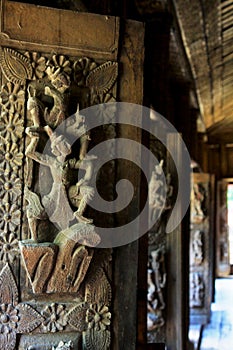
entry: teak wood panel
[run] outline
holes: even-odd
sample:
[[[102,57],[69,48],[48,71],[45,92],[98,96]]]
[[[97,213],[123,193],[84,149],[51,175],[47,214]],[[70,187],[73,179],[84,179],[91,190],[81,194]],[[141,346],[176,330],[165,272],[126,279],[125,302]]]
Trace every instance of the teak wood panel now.
[[[6,324],[2,324],[0,350],[8,346],[12,349],[31,349],[35,347],[45,350],[58,349],[107,349],[111,346],[115,349],[132,349],[136,347],[136,299],[138,246],[137,242],[115,249],[112,254],[110,250],[90,249],[81,244],[66,245],[62,232],[58,233],[54,240],[45,243],[47,229],[41,228],[34,237],[35,241],[28,243],[29,233],[33,226],[29,226],[29,219],[34,219],[29,214],[24,199],[33,197],[37,187],[36,167],[30,157],[34,157],[31,141],[30,127],[43,127],[47,123],[49,128],[45,129],[50,138],[54,128],[53,111],[65,114],[63,97],[55,83],[58,76],[65,80],[65,89],[70,89],[71,100],[68,108],[74,110],[74,101],[77,96],[81,107],[100,102],[114,101],[117,97],[122,101],[142,104],[143,35],[145,30],[141,23],[131,21],[123,22],[119,47],[119,18],[77,13],[45,8],[13,2],[2,1],[1,22],[1,53],[2,83],[1,94],[5,96],[2,102],[1,123],[9,125],[9,120],[17,135],[12,143],[11,131],[5,133],[5,127],[1,128],[1,152],[8,154],[4,161],[7,169],[11,169],[11,164],[16,164],[12,169],[15,183],[19,184],[19,198],[14,209],[17,215],[7,221],[3,217],[4,237],[1,242],[1,312]],[[67,256],[71,250],[82,260],[73,288],[67,286],[66,271],[67,265],[71,269],[72,262]],[[104,74],[111,74],[110,84],[105,89],[103,95],[93,94],[93,87],[86,85],[95,76],[102,74],[100,81],[105,82]],[[135,205],[135,212],[139,207],[140,174],[134,174],[129,165],[122,164],[117,167],[118,177],[124,176],[125,172],[130,173],[134,178],[138,195]],[[50,105],[44,114],[40,114],[39,107],[43,109],[46,94],[53,97],[53,106]],[[6,205],[1,206],[1,211],[5,215],[12,204],[11,199],[7,194]],[[80,69],[75,71],[75,67],[83,69],[88,66],[86,80],[80,76]],[[128,135],[132,131],[119,128],[117,137]],[[101,176],[106,180],[115,171],[114,163],[111,169]],[[111,126],[104,131],[106,138],[111,134]],[[112,184],[105,189],[112,195]],[[93,143],[98,143],[100,137],[95,135]],[[140,142],[141,137],[140,130],[135,138]],[[9,157],[14,155],[17,163],[13,163]],[[11,254],[5,251],[6,246],[11,247]],[[3,178],[10,175],[12,171],[4,173]],[[1,189],[8,190],[2,181]],[[41,257],[45,257],[48,263],[44,264]],[[120,66],[120,73],[117,77],[117,66]],[[91,228],[87,223],[84,232]],[[26,193],[26,186],[30,186],[30,191]],[[40,118],[42,126],[36,124]],[[22,247],[19,253],[17,243]],[[127,308],[128,319],[124,317]],[[118,216],[118,222],[124,219]],[[35,31],[35,21],[38,25]],[[42,101],[37,100],[42,96]]]

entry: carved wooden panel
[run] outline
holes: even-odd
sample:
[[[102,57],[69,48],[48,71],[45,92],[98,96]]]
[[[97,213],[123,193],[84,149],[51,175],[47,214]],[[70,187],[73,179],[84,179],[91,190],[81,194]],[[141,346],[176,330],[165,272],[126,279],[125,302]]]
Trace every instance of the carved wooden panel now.
[[[157,223],[150,229],[148,236],[148,254],[147,277],[148,290],[147,293],[147,343],[166,343],[167,341],[166,333],[167,309],[167,301],[169,297],[167,287],[167,261],[168,257],[167,246],[167,235],[165,230],[168,216],[172,207],[173,199],[173,191],[172,176],[167,167],[167,160],[168,156],[164,145],[154,137],[151,137],[150,144],[150,150],[155,155],[159,162],[154,169],[151,169],[151,176],[149,184],[149,206],[148,211],[149,219]],[[159,123],[154,123],[151,127],[159,128]],[[166,178],[166,186],[164,185],[163,176]],[[159,216],[158,220],[154,219]]]
[[[217,200],[216,233],[217,233],[216,240],[216,275],[220,277],[226,276],[230,274],[230,255],[229,238],[228,215],[232,215],[228,211],[227,203],[227,199],[228,179],[224,179],[217,182]]]
[[[115,101],[118,72],[118,64],[115,59],[118,48],[118,19],[71,13],[10,2],[2,2],[1,23],[1,46],[0,51],[1,75],[0,104],[1,109],[0,124],[0,193],[1,198],[0,221],[0,349],[60,349],[109,349],[111,342],[111,307],[112,303],[111,270],[111,250],[93,249],[101,240],[95,229],[95,218],[86,209],[93,196],[93,190],[89,182],[96,160],[86,156],[90,137],[92,145],[98,142],[97,136],[86,133],[86,122],[78,110],[94,104]],[[54,130],[71,115],[74,115],[74,124],[67,125],[66,136]],[[69,134],[75,133],[77,137],[84,133],[79,144],[69,145]],[[115,132],[111,124],[102,131],[101,137],[106,137]],[[66,200],[70,202],[74,223],[62,203]],[[80,180],[77,174],[78,169],[82,170],[84,175]],[[37,31],[32,30],[33,19],[38,25]],[[98,40],[98,35],[102,38],[103,32],[108,33],[105,40]],[[94,27],[87,31],[88,18]],[[49,153],[44,152],[44,147],[49,141]],[[109,166],[109,172],[114,172],[114,162]],[[60,53],[53,53],[50,48],[58,48]],[[110,199],[113,189],[106,188]],[[42,175],[43,179],[42,192],[39,183]],[[108,172],[101,178],[110,176]],[[69,30],[66,29],[69,21]]]
[[[15,1],[2,1],[1,24],[1,32],[0,34],[2,45],[6,43],[11,46],[18,47],[20,40],[20,47],[24,49],[36,50],[40,50],[48,52],[54,52],[58,51],[64,54],[75,55],[90,55],[93,57],[101,57],[107,59],[116,60],[118,51],[119,29],[119,18],[115,17],[105,16],[54,9],[14,2]],[[32,25],[36,23],[36,31]]]
[[[192,323],[200,323],[205,324],[208,320],[210,316],[210,308],[212,296],[212,281],[213,271],[211,267],[213,262],[212,260],[213,242],[213,230],[211,224],[212,209],[211,206],[212,187],[211,186],[212,180],[210,174],[198,173],[193,173],[192,176],[191,201],[190,212],[191,217],[190,244],[190,315]]]

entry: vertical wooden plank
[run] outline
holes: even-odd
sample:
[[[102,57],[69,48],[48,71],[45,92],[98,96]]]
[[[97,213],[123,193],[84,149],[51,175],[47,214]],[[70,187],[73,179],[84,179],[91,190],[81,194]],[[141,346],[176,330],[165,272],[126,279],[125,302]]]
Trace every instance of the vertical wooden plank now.
[[[115,297],[113,317],[114,323],[114,331],[113,348],[116,350],[131,350],[136,348],[137,316],[137,281],[138,259],[138,241],[130,244],[114,249],[114,269]],[[143,92],[143,70],[144,48],[143,40],[144,36],[144,27],[142,23],[132,21],[122,22],[122,45],[120,55],[120,72],[121,70],[119,85],[119,101],[142,104]],[[117,178],[132,178],[137,199],[137,202],[132,212],[126,210],[123,215],[118,215],[117,220],[118,224],[124,223],[125,217],[132,218],[133,214],[138,214],[140,206],[140,174],[134,171],[134,168],[125,162],[119,162],[117,172]],[[140,143],[141,141],[141,131],[133,129],[125,126],[119,126],[118,137],[125,137],[132,138]],[[130,153],[132,157],[141,155],[135,154],[136,150],[131,149],[125,151]]]
[[[187,213],[181,224],[172,232],[167,235],[167,253],[168,257],[167,266],[167,278],[168,276],[167,285],[168,294],[167,301],[167,309],[166,344],[168,349],[177,350],[185,350],[187,345],[188,333],[188,267],[188,255],[189,237],[187,228],[189,224],[188,215]],[[177,168],[182,166],[182,146],[178,139],[176,134],[169,134],[167,142],[170,148],[176,149],[177,157]],[[174,164],[168,160],[168,173],[175,174]],[[181,214],[181,209],[176,211],[179,219]],[[183,179],[184,181],[188,181],[188,179]],[[176,187],[177,183],[172,185]],[[182,183],[182,179],[178,180]]]

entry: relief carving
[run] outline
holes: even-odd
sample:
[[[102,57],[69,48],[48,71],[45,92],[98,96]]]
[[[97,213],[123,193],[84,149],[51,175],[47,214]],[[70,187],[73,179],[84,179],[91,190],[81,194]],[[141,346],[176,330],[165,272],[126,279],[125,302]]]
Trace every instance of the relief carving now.
[[[200,183],[194,183],[192,187],[191,194],[191,222],[194,223],[198,224],[204,221],[206,217],[207,213],[206,202],[206,190],[202,184]]]
[[[65,306],[61,304],[52,303],[51,305],[47,305],[43,311],[41,313],[44,318],[43,325],[45,331],[54,333],[63,330],[67,324],[67,314],[65,308]]]
[[[32,78],[32,67],[30,62],[27,57],[12,49],[8,48],[0,48],[0,57],[1,69],[7,80],[16,84],[25,84],[27,80]]]
[[[162,216],[160,215],[167,210],[171,209],[171,199],[173,195],[173,187],[171,184],[171,174],[169,173],[165,176],[163,168],[164,164],[163,158],[158,165],[156,165],[152,172],[149,184],[149,219],[152,223],[157,221],[158,218]]]
[[[200,308],[204,306],[205,292],[205,288],[204,279],[202,274],[197,272],[193,272],[195,273],[191,273],[190,290],[190,307],[196,308]]]
[[[0,312],[0,349],[15,349],[16,333],[26,334],[35,330],[35,333],[56,333],[72,329],[83,333],[83,343],[87,350],[95,348],[108,350],[111,339],[109,327],[111,322],[111,314],[109,310],[112,296],[110,283],[103,268],[92,266],[91,261],[96,261],[94,248],[101,242],[90,217],[86,214],[86,209],[94,194],[90,181],[95,167],[95,157],[86,156],[90,137],[86,130],[85,120],[79,113],[79,104],[83,108],[95,103],[105,103],[115,100],[114,84],[116,83],[118,66],[116,62],[97,63],[87,57],[70,60],[63,55],[54,55],[49,60],[45,55],[35,52],[21,53],[9,48],[1,48],[0,53],[1,68],[4,78],[0,93],[1,112],[0,123],[0,197],[2,201],[0,208],[0,262],[6,264],[0,275],[0,295],[1,299]],[[39,314],[30,304],[18,303],[18,292],[9,264],[13,264],[19,253],[35,298],[42,297],[44,293],[85,293],[71,309],[64,303],[45,303]],[[45,172],[46,180],[45,193],[38,194],[38,163],[47,168]],[[61,340],[53,343],[49,349],[73,349],[73,341]],[[66,134],[58,134],[53,130],[73,112],[75,117],[68,120]],[[66,138],[67,133],[78,138],[81,134],[79,149],[73,149]],[[23,229],[23,240],[20,240],[19,230],[22,219],[28,229]],[[41,152],[49,139],[50,147],[48,154]],[[70,210],[65,212],[61,205],[64,201],[69,203]],[[83,172],[83,176],[77,179],[73,177],[79,170]],[[101,117],[109,118],[104,112],[104,105],[102,105]],[[29,340],[28,350],[34,346]],[[77,111],[73,111],[74,105],[78,106]],[[109,128],[112,135],[116,131]]]
[[[190,260],[191,264],[198,265],[202,264],[203,260],[203,251],[204,253],[203,246],[203,232],[200,230],[196,230],[192,233],[191,238],[191,249]]]
[[[68,314],[68,323],[81,332],[82,329],[84,339],[85,349],[99,349],[106,350],[110,347],[111,337],[110,332],[108,329],[111,323],[111,314],[109,310],[109,306],[111,302],[111,287],[109,282],[103,269],[99,268],[96,272],[91,271],[91,275],[87,279],[85,295],[85,301],[71,310]]]
[[[25,333],[29,333],[39,326],[43,321],[42,316],[29,305],[22,303],[18,303],[18,290],[13,276],[10,268],[7,263],[0,273],[0,350],[11,349],[15,349],[16,341],[16,334]]]
[[[148,269],[148,287],[147,304],[148,314],[147,323],[147,327],[148,331],[152,331],[163,326],[165,322],[163,315],[163,311],[165,307],[165,301],[163,291],[166,285],[166,273],[164,255],[164,251],[161,249],[157,249],[159,250],[151,251]]]
[[[66,342],[65,344],[62,340],[61,343],[60,341],[57,347],[53,347],[52,350],[70,350],[74,349],[72,341]]]

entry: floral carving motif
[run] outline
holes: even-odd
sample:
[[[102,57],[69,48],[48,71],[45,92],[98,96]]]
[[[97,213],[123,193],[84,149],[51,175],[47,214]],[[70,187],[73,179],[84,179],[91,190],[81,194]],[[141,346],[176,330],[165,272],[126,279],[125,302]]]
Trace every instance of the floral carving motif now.
[[[30,52],[26,51],[24,55],[28,58],[31,63],[33,70],[32,80],[41,79],[43,78],[45,74],[46,64],[46,58],[42,56],[37,52]]]
[[[13,331],[16,327],[19,320],[18,314],[18,310],[11,304],[1,304],[0,307],[0,333],[4,333],[7,334]]]
[[[13,233],[7,234],[9,233],[3,232],[0,236],[0,261],[7,263],[5,262],[13,263],[16,257],[19,253],[19,251],[17,235]]]
[[[4,169],[6,173],[8,173],[12,170],[17,173],[18,167],[22,166],[23,158],[23,154],[19,149],[18,145],[16,143],[12,143],[0,142],[0,162],[2,169]]]
[[[0,199],[1,199],[6,202],[8,201],[12,202],[17,200],[21,193],[21,189],[22,185],[21,181],[17,176],[15,173],[11,173],[7,171],[4,171],[2,177],[0,174]]]
[[[23,124],[23,119],[21,115],[17,112],[13,113],[5,111],[1,113],[0,126],[0,137],[4,139],[9,142],[10,141],[15,142],[20,138],[22,137],[24,129]]]
[[[61,304],[52,303],[51,305],[46,306],[44,310],[43,309],[42,314],[45,319],[43,322],[43,325],[46,331],[48,331],[54,333],[58,331],[62,331],[67,324],[67,316],[65,308],[65,306]]]
[[[40,325],[43,319],[39,313],[35,311],[32,307],[27,304],[19,303],[18,305],[18,292],[16,284],[10,268],[7,263],[0,273],[0,350],[6,350],[4,349],[14,350],[16,343],[16,333],[28,333],[32,331]]]
[[[85,302],[78,305],[68,312],[68,323],[80,332],[83,331],[83,340],[85,345],[85,349],[90,349],[106,350],[110,347],[111,337],[110,331],[107,329],[110,325],[111,321],[111,314],[109,311],[109,307],[111,299],[111,287],[103,269],[100,268],[91,274],[86,284],[85,297]]]
[[[20,84],[14,84],[10,82],[9,82],[1,87],[0,98],[0,102],[3,109],[8,110],[13,113],[16,111],[20,111],[22,108],[24,101],[24,92],[21,87]]]
[[[91,304],[86,314],[86,320],[88,324],[88,329],[93,329],[97,331],[102,330],[102,331],[106,330],[106,327],[110,325],[111,321],[110,322],[111,317],[111,313],[110,313],[108,308],[106,305],[92,304]]]
[[[78,86],[86,86],[86,78],[90,72],[92,70],[97,67],[97,65],[94,61],[89,58],[85,57],[81,58],[75,62],[73,67],[74,69],[74,79]]]
[[[48,61],[47,64],[48,67],[52,67],[52,71],[59,69],[60,69],[60,72],[63,72],[69,75],[71,74],[72,70],[71,66],[70,68],[71,63],[69,60],[68,61],[64,55],[53,55],[51,60]]]
[[[20,211],[15,203],[12,204],[8,203],[1,203],[0,208],[0,229],[4,231],[5,232],[15,232],[15,231],[17,227],[20,223],[20,218],[21,214]]]

